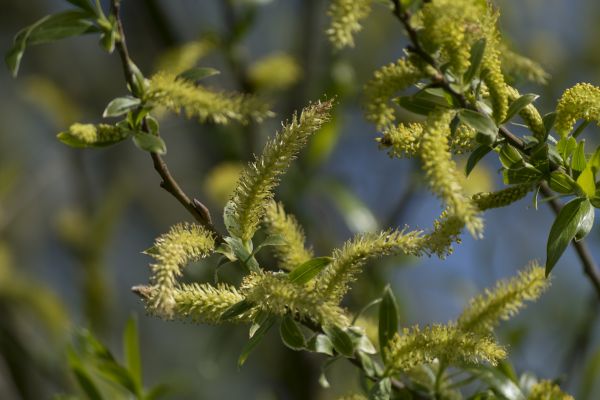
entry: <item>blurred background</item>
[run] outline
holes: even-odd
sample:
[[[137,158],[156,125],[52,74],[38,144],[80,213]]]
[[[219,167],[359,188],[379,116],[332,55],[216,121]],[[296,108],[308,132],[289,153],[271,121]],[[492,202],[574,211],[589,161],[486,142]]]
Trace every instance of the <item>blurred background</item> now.
[[[148,156],[128,142],[106,149],[77,150],[62,145],[54,136],[74,122],[97,122],[110,99],[126,94],[118,57],[101,51],[95,35],[27,49],[18,80],[0,68],[0,385],[1,399],[46,399],[58,393],[73,393],[75,384],[67,365],[66,349],[76,328],[87,327],[120,358],[121,333],[130,314],[138,315],[144,374],[148,386],[161,382],[176,388],[166,397],[177,399],[330,399],[357,386],[357,370],[340,362],[327,371],[333,387],[323,390],[317,383],[323,358],[286,350],[274,333],[267,338],[239,371],[235,362],[247,336],[247,328],[201,326],[179,321],[166,322],[148,316],[130,288],[149,279],[149,258],[140,253],[174,223],[191,220],[182,207],[161,188]],[[259,126],[211,126],[164,114],[160,128],[168,147],[167,164],[186,191],[208,204],[218,225],[224,204],[241,168],[290,114],[310,100],[338,96],[334,120],[317,135],[284,180],[277,195],[304,225],[309,242],[319,255],[327,255],[355,233],[390,227],[430,227],[441,210],[439,201],[426,191],[417,163],[390,158],[377,148],[375,128],[362,118],[360,90],[375,69],[398,58],[406,44],[400,25],[385,8],[378,5],[358,36],[356,48],[334,52],[324,33],[328,23],[326,0],[204,0],[124,0],[123,18],[132,57],[147,76],[162,66],[193,64],[220,69],[221,73],[207,81],[211,86],[254,93],[272,102],[277,115]],[[445,262],[435,258],[388,258],[369,265],[346,303],[353,310],[379,295],[389,280],[400,303],[402,326],[442,322],[455,318],[471,296],[537,259],[542,262],[553,213],[543,204],[535,211],[530,196],[510,207],[488,212],[485,240],[473,241],[468,235]],[[600,399],[600,315],[598,304],[573,250],[568,250],[555,269],[552,288],[537,302],[499,329],[500,341],[510,346],[511,359],[519,373],[530,371],[543,378],[559,378],[577,399]],[[544,113],[553,110],[562,91],[580,81],[600,84],[600,3],[594,0],[497,0],[504,32],[515,50],[541,63],[552,76],[547,86],[519,86],[520,91],[541,94],[537,104]],[[2,0],[0,7],[0,49],[7,52],[16,31],[44,16],[70,7],[64,0]],[[500,166],[486,159],[468,179],[472,192],[501,188]],[[190,266],[184,278],[191,281],[212,281],[217,258]],[[586,239],[596,260],[600,260],[600,236],[596,230]],[[597,127],[587,130],[587,141],[597,142]]]

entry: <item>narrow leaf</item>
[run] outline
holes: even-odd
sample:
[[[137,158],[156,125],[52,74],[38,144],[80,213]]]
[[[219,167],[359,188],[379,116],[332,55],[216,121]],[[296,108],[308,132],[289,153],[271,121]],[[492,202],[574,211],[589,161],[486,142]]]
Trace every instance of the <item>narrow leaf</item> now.
[[[181,73],[177,76],[178,78],[190,81],[195,82],[208,77],[220,74],[219,70],[213,68],[201,67],[195,67],[185,71]]]
[[[517,99],[511,103],[508,109],[506,119],[502,122],[506,122],[508,121],[521,111],[527,106],[535,101],[540,95],[534,94],[526,94],[521,96]]]
[[[276,319],[274,316],[269,316],[264,322],[256,332],[249,340],[244,347],[239,357],[238,362],[238,367],[240,367],[244,364],[248,357],[256,346],[257,346],[274,323]]]
[[[477,41],[472,45],[470,55],[470,65],[468,69],[465,73],[463,79],[465,83],[469,83],[476,75],[479,70],[483,57],[485,51],[486,43],[486,39],[482,38]]]
[[[314,352],[325,354],[330,355],[328,356],[333,356],[334,350],[333,344],[327,335],[321,334],[315,334],[309,341],[307,345],[308,350]]]
[[[240,315],[251,309],[254,305],[254,304],[244,299],[239,302],[234,304],[228,308],[221,314],[219,318],[221,321],[225,321],[231,319]]]
[[[133,136],[133,140],[136,146],[142,150],[162,155],[166,153],[166,145],[162,138],[143,132],[136,132]]]
[[[587,164],[585,156],[585,141],[583,140],[578,143],[577,147],[574,152],[571,162],[571,169],[578,171],[583,171]]]
[[[332,257],[318,257],[307,261],[297,267],[288,274],[288,279],[292,282],[300,285],[304,284],[308,282],[316,276],[328,265],[332,262]]]
[[[461,120],[461,121],[485,136],[490,141],[485,144],[489,144],[494,143],[498,133],[498,129],[494,121],[488,116],[478,112],[471,110],[465,109],[459,110],[458,116]]]
[[[485,145],[481,145],[472,152],[467,161],[465,171],[466,175],[469,176],[469,175],[481,159],[491,151],[492,151],[492,147]]]
[[[293,350],[298,351],[304,349],[306,346],[306,341],[302,332],[295,321],[289,316],[285,316],[282,320],[280,327],[280,335],[283,342],[286,346]]]
[[[137,321],[136,316],[131,316],[128,321],[123,336],[123,343],[125,364],[139,391],[142,389],[142,381],[141,360],[139,344]]]
[[[141,100],[137,98],[128,96],[113,99],[107,106],[103,113],[103,117],[114,117],[122,115],[136,108],[141,104]]]
[[[560,211],[552,227],[548,238],[547,247],[546,275],[549,275],[558,260],[566,249],[570,242],[578,236],[581,238],[586,235],[593,222],[593,208],[587,199],[580,198],[576,198],[567,203]]]
[[[353,356],[354,352],[354,347],[352,339],[346,331],[341,328],[337,326],[324,326],[323,330],[325,333],[331,340],[335,350],[340,354],[344,356],[349,358]]]
[[[384,291],[383,297],[379,307],[379,326],[378,330],[379,338],[379,344],[381,352],[385,360],[385,354],[384,350],[388,343],[397,332],[398,330],[398,308],[396,300],[390,287],[388,285]]]

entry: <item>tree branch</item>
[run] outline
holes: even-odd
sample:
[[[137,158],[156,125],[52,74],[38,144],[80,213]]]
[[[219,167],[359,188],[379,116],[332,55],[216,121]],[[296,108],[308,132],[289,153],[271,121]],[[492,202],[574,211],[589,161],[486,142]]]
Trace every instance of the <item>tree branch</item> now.
[[[209,210],[205,205],[196,199],[192,199],[186,194],[172,175],[171,175],[166,163],[158,153],[150,152],[154,167],[162,179],[160,186],[178,200],[199,223],[210,230],[215,235],[218,242],[222,241],[222,236],[213,225]],[[120,15],[121,0],[111,0],[111,13],[116,18],[118,33],[118,40],[116,40],[115,46],[119,54],[126,81],[129,86],[131,91],[134,92],[135,84],[135,74],[133,65],[130,58],[126,42],[123,26]],[[142,123],[142,131],[149,133],[145,117]]]
[[[408,50],[417,55],[428,64],[436,70],[436,75],[432,77],[434,84],[441,87],[455,99],[461,107],[480,112],[476,108],[470,105],[464,95],[454,90],[451,86],[449,81],[445,77],[434,58],[424,50],[419,41],[417,31],[410,23],[410,13],[402,8],[400,0],[392,0],[394,5],[394,14],[402,24],[407,32],[411,43]],[[572,240],[572,243],[577,253],[583,267],[584,272],[587,276],[594,288],[600,298],[600,273],[598,267],[595,263],[586,244],[583,240],[579,241]],[[524,141],[512,133],[506,127],[502,126],[498,129],[500,134],[505,140],[528,156],[529,151],[526,147]],[[555,214],[558,214],[562,206],[556,199],[550,199],[549,203]],[[552,197],[552,192],[545,182],[540,184],[541,190],[545,197]],[[550,160],[552,170],[560,167]]]

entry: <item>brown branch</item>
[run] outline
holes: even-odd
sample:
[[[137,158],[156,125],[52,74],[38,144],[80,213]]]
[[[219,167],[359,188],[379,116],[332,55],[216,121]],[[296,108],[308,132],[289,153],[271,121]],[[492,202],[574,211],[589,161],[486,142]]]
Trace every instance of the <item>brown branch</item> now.
[[[222,236],[213,225],[209,210],[206,206],[196,199],[192,199],[186,194],[172,175],[171,175],[166,163],[158,153],[152,152],[150,154],[153,162],[154,168],[162,179],[160,186],[178,200],[199,223],[210,230],[215,236],[218,242],[222,241]],[[120,15],[120,0],[111,0],[111,11],[117,23],[118,37],[116,41],[115,46],[119,54],[126,81],[134,95],[138,95],[135,92],[135,74],[127,46],[122,21]],[[142,131],[149,133],[145,117],[142,123]]]
[[[454,90],[443,74],[434,58],[424,50],[420,43],[416,29],[410,23],[410,13],[402,8],[400,0],[392,0],[394,5],[394,14],[399,20],[407,32],[412,45],[407,50],[417,55],[437,72],[433,79],[435,85],[441,87],[455,99],[461,107],[479,111],[474,107],[470,105],[464,95]],[[577,253],[583,267],[584,272],[587,276],[594,288],[600,298],[600,273],[598,267],[595,263],[586,244],[583,240],[579,241],[572,240],[572,243]],[[500,134],[505,140],[528,156],[530,150],[526,148],[524,141],[512,133],[506,127],[502,126],[498,129]],[[559,212],[561,207],[560,203],[555,199],[550,199],[549,204],[556,215]],[[552,192],[546,183],[540,184],[541,190],[545,197],[552,197]],[[550,160],[550,169],[556,169],[560,167]]]

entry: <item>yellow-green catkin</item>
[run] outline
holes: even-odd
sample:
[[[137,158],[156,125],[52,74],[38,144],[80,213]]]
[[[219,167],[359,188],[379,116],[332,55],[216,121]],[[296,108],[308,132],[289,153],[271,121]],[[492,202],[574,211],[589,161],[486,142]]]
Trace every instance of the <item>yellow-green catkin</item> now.
[[[256,304],[256,307],[267,312],[272,315],[284,316],[290,313],[302,319],[307,319],[319,323],[320,325],[345,327],[349,325],[349,321],[343,309],[334,302],[312,289],[307,288],[307,286],[294,284],[288,278],[286,274],[265,272],[263,273],[254,273],[246,277],[242,283],[241,290],[247,301]]]
[[[398,372],[407,371],[419,365],[430,363],[437,359],[448,364],[475,364],[488,363],[493,365],[506,357],[506,351],[489,336],[478,336],[460,330],[453,324],[447,325],[434,325],[422,329],[416,326],[410,329],[406,328],[402,332],[395,335],[385,350],[387,357],[386,369],[388,374]]]
[[[87,124],[75,123],[70,126],[68,131],[61,132],[56,136],[59,140],[71,146],[78,147],[100,147],[112,144],[124,139],[129,135],[126,131],[122,130],[115,126],[106,124],[100,124],[96,125],[92,124]]]
[[[483,226],[483,221],[479,215],[479,211],[468,196],[466,196],[461,182],[463,178],[459,174],[456,164],[453,160],[449,148],[449,139],[450,129],[449,125],[454,115],[449,111],[438,110],[432,112],[428,117],[421,141],[420,152],[423,168],[432,191],[444,201],[450,214],[459,218],[463,221],[471,234],[478,238],[482,236]]]
[[[211,233],[201,226],[193,224],[179,224],[172,227],[169,232],[157,238],[154,245],[147,253],[156,260],[150,265],[152,272],[151,282],[153,286],[153,295],[147,304],[151,310],[166,318],[172,317],[175,305],[174,292],[178,279],[184,266],[191,262],[210,255],[214,249],[215,241]]]
[[[545,137],[546,132],[542,117],[536,107],[532,104],[529,104],[521,110],[519,114],[523,120],[533,133],[536,138],[543,140]],[[507,89],[509,94],[509,101],[513,102],[519,98],[520,94],[517,89],[516,89],[507,85]]]
[[[459,218],[444,211],[438,219],[434,221],[434,226],[432,231],[422,236],[423,248],[427,249],[430,253],[435,254],[442,259],[449,255],[453,252],[452,244],[461,242],[460,235],[461,231],[464,226],[464,222]]]
[[[184,284],[176,288],[173,292],[173,296],[174,304],[172,309],[172,313],[175,317],[192,321],[198,323],[203,323],[214,324],[222,322],[220,316],[230,307],[244,299],[242,295],[235,287],[225,284],[219,284],[215,286],[206,283],[200,284],[192,283],[194,284]],[[226,321],[228,322],[247,323],[251,321],[252,313],[249,311]]]
[[[361,21],[370,15],[373,0],[331,0],[328,13],[331,19],[331,23],[329,28],[326,32],[332,44],[339,49],[345,47],[354,47],[354,34],[358,33],[362,28]]]
[[[518,275],[508,280],[499,281],[494,289],[486,289],[484,293],[472,299],[469,305],[458,318],[458,327],[465,332],[483,334],[490,333],[495,326],[502,320],[506,320],[514,315],[524,306],[524,302],[536,300],[549,285],[549,281],[545,277],[545,269],[533,262],[527,269],[520,271]]]
[[[533,385],[529,394],[526,400],[574,400],[573,396],[562,392],[559,386],[551,381],[547,380],[542,380]]]
[[[254,87],[260,90],[283,90],[295,84],[300,78],[302,74],[302,70],[294,58],[288,54],[280,53],[275,53],[259,60],[255,63],[251,65],[248,72],[248,76],[250,81]]]
[[[500,51],[498,44],[500,41],[498,32],[495,30],[486,36],[487,44],[482,63],[480,76],[489,91],[491,104],[493,111],[493,117],[496,123],[501,123],[506,117],[509,105],[509,91],[502,70],[500,56]],[[494,19],[494,27],[496,23]]]
[[[282,130],[265,145],[262,155],[244,169],[238,182],[236,190],[225,208],[224,215],[225,223],[229,233],[246,241],[250,240],[255,232],[273,195],[272,191],[279,182],[279,178],[287,169],[292,161],[307,142],[309,137],[318,130],[328,121],[333,101],[326,101],[312,104],[306,107],[299,116],[294,116],[290,122],[283,126]]]
[[[317,289],[319,293],[332,299],[340,300],[347,291],[350,284],[361,270],[364,264],[370,259],[392,254],[401,254],[420,255],[422,251],[421,231],[413,231],[407,232],[403,231],[385,231],[380,233],[360,235],[345,243],[341,249],[336,249],[333,254],[333,261],[320,274],[317,281]]]
[[[159,57],[156,68],[157,71],[166,71],[174,74],[178,74],[196,66],[199,60],[206,56],[217,47],[217,43],[216,39],[210,36],[206,36],[194,41],[186,43],[168,50]]]
[[[395,109],[391,103],[391,99],[397,92],[401,91],[418,82],[424,75],[422,71],[409,59],[402,59],[376,70],[372,79],[365,85],[364,92],[364,103],[366,118],[377,126],[377,129],[382,130],[392,124],[395,120]]]
[[[286,213],[281,203],[271,201],[266,208],[264,219],[264,225],[269,235],[278,235],[284,239],[285,245],[272,247],[274,253],[279,262],[279,268],[290,271],[305,262],[311,259],[314,255],[311,249],[305,248],[305,237],[304,232],[294,216]]]
[[[561,137],[567,136],[579,118],[589,122],[594,121],[600,121],[600,88],[587,83],[580,83],[566,90],[561,97],[556,108],[556,118],[554,127]]]
[[[402,123],[384,129],[382,137],[376,138],[381,148],[387,148],[389,157],[406,158],[411,158],[417,156],[420,148],[420,142],[424,127],[422,123]],[[472,150],[478,144],[475,140],[475,130],[461,123],[449,139],[449,146],[451,151],[455,154],[461,154]]]
[[[533,186],[530,184],[518,184],[496,192],[484,192],[475,194],[472,198],[477,207],[482,211],[494,208],[498,208],[507,206],[523,198],[532,190]]]
[[[511,82],[521,79],[534,83],[543,85],[547,83],[550,76],[543,68],[540,64],[511,50],[504,43],[500,43],[500,53],[502,68],[505,75],[511,78]]]
[[[168,72],[159,72],[150,78],[147,99],[157,104],[164,106],[174,112],[178,113],[183,109],[188,118],[197,117],[201,122],[208,121],[223,124],[233,120],[245,123],[251,120],[261,121],[265,118],[273,115],[269,110],[268,104],[254,96],[216,91],[195,84],[184,79],[178,78],[176,74]]]

